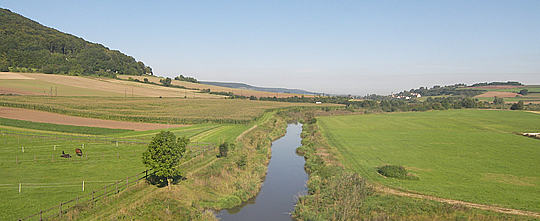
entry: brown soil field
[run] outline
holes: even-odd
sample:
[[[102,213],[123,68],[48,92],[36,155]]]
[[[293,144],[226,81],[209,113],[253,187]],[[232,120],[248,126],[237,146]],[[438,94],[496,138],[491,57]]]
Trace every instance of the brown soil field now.
[[[34,79],[23,75],[19,73],[7,72],[0,72],[0,79],[5,80],[23,79]]]
[[[475,96],[476,97],[503,97],[501,98],[510,97],[516,97],[517,93],[509,92],[492,91],[488,91],[488,92]]]
[[[36,80],[35,85],[39,85],[45,82],[49,85],[46,86],[48,92],[48,87],[52,84],[62,86],[68,86],[69,89],[62,89],[62,96],[73,96],[72,92],[77,92],[77,88],[84,89],[89,92],[82,95],[79,93],[75,96],[114,96],[157,97],[178,97],[201,98],[223,98],[224,96],[215,95],[204,93],[200,93],[197,91],[178,88],[172,88],[120,80],[108,78],[74,76],[50,74],[32,73],[18,73],[4,72],[0,74],[0,80],[24,80],[31,81],[27,84],[32,84],[32,80]],[[24,95],[33,94],[46,95],[46,92],[40,93],[33,91],[26,87],[14,87],[6,83],[6,85],[0,86],[1,91],[5,91],[4,94],[10,93]],[[91,93],[95,91],[100,93]]]
[[[215,92],[231,92],[236,95],[246,96],[265,97],[276,97],[281,98],[297,96],[303,96],[299,94],[278,93],[259,91],[243,89],[231,88],[202,84],[183,81],[173,80],[172,83],[173,85],[182,86],[188,88],[198,89],[200,90],[205,89],[209,89]],[[160,77],[152,76],[139,76],[119,75],[118,78],[123,79],[129,79],[130,77],[142,81],[146,78],[151,82],[159,83]],[[311,95],[303,95],[306,97],[314,97]]]
[[[139,131],[145,130],[160,129],[185,126],[186,125],[172,125],[152,123],[127,122],[121,121],[106,120],[71,116],[48,112],[25,109],[5,107],[0,107],[0,117],[5,118],[29,121],[36,122],[58,124],[81,126],[94,127],[117,129],[129,129]]]

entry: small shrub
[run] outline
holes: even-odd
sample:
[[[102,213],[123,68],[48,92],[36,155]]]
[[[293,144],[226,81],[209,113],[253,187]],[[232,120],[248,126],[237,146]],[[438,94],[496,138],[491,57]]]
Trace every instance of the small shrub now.
[[[417,177],[409,174],[405,168],[401,166],[393,165],[386,165],[384,166],[378,167],[377,172],[382,175],[386,177],[388,177],[400,179],[405,179],[416,180],[419,178]]]
[[[227,157],[229,149],[230,149],[232,145],[228,142],[226,142],[222,143],[219,147],[219,157]]]
[[[239,168],[244,169],[246,167],[247,163],[247,155],[244,154],[240,156],[240,158],[235,161],[235,162],[238,167]]]

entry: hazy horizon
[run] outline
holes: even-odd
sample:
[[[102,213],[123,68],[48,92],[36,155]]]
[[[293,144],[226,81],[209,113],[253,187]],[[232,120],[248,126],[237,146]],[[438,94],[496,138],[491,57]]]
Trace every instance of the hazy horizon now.
[[[294,88],[325,93],[363,95],[370,93],[385,94],[426,86],[498,81],[519,81],[526,84],[540,84],[540,1],[422,1],[404,2],[398,1],[356,2],[295,1],[267,2],[236,1],[232,2],[206,1],[188,2],[166,1],[159,2],[101,1],[77,2],[56,0],[47,1],[5,0],[0,6],[48,26],[121,51],[152,67],[156,75],[172,77],[179,74],[193,76],[200,80],[245,83],[256,86]]]

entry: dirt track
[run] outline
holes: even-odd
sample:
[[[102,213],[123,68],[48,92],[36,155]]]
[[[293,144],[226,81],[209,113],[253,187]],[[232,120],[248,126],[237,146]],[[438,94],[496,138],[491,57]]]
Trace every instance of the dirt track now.
[[[173,127],[179,127],[185,125],[171,125],[152,123],[144,123],[134,122],[118,121],[79,117],[41,111],[6,107],[0,107],[0,117],[5,118],[23,120],[36,122],[71,125],[80,126],[97,127],[117,129],[129,129],[139,131],[157,129],[163,129]]]
[[[540,218],[540,213],[507,208],[489,205],[479,204],[462,201],[442,198],[414,193],[406,192],[390,188],[380,185],[373,185],[374,189],[379,192],[387,193],[388,194],[408,197],[415,198],[431,200],[454,205],[457,205],[484,210],[487,210],[502,213],[516,215],[528,216],[533,217]]]

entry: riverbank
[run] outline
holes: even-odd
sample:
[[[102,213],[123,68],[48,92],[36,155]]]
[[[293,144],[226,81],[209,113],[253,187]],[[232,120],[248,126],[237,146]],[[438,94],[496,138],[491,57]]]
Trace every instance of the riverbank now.
[[[306,157],[306,170],[309,174],[308,187],[309,194],[300,198],[292,216],[299,220],[420,220],[447,219],[480,220],[525,220],[531,217],[510,215],[470,208],[463,206],[444,203],[423,199],[419,199],[393,195],[375,190],[371,184],[357,174],[346,169],[341,165],[342,157],[333,147],[329,145],[325,137],[321,134],[317,120],[312,112],[311,114],[304,114],[302,140],[302,145],[297,151]]]
[[[301,145],[301,139],[300,135],[302,130],[302,124],[289,124],[287,128],[287,132],[284,136],[273,142],[271,148],[272,154],[262,188],[255,198],[250,200],[238,207],[226,210],[222,210],[218,215],[219,219],[224,221],[263,220],[291,220],[290,214],[294,208],[297,201],[297,197],[306,193],[305,185],[307,180],[307,175],[304,169],[304,158],[296,154],[296,148]]]

